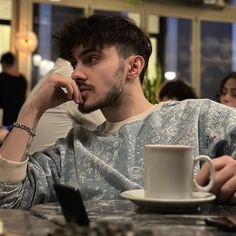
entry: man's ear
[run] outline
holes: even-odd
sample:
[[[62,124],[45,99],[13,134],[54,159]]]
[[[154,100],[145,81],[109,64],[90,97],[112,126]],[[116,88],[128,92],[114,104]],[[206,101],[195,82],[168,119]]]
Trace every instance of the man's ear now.
[[[128,66],[127,78],[130,79],[134,79],[138,77],[139,77],[140,74],[144,66],[145,62],[142,56],[138,55],[134,55],[136,56],[131,56],[128,61],[129,65]]]

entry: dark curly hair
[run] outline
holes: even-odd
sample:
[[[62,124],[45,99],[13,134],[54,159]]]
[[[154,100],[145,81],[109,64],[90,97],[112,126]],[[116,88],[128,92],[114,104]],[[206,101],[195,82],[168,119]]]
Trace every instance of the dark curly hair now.
[[[56,40],[59,48],[60,56],[68,60],[73,64],[73,52],[77,47],[82,46],[86,48],[96,48],[97,50],[101,50],[108,46],[114,46],[117,48],[119,55],[125,58],[133,54],[137,54],[143,57],[145,61],[145,65],[140,75],[141,82],[142,81],[146,70],[148,65],[149,58],[152,52],[152,48],[150,40],[148,36],[128,18],[118,15],[93,15],[87,18],[79,18],[72,22],[67,23],[62,30],[53,36]]]
[[[159,92],[159,100],[162,101],[165,97],[171,99],[179,100],[179,101],[187,99],[196,99],[197,97],[196,93],[195,92],[192,87],[188,85],[188,84],[181,80],[175,80],[173,81],[169,81],[162,86]]]

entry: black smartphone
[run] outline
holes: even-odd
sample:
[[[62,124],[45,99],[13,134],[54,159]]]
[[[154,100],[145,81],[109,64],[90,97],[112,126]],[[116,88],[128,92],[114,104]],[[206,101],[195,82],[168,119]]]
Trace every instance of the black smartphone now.
[[[78,224],[81,226],[88,226],[89,224],[89,219],[82,199],[81,194],[78,188],[75,188],[70,186],[59,184],[54,184],[55,191],[60,205],[62,209],[62,212],[66,220],[66,222],[73,222]]]
[[[220,229],[225,231],[236,232],[236,224],[234,219],[231,218],[233,217],[209,217],[211,218],[206,218],[205,221],[207,225],[216,227]]]

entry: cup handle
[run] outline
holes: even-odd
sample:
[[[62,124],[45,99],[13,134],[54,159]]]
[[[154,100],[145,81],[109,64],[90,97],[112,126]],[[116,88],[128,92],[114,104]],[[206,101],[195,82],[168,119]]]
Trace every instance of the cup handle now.
[[[195,187],[200,191],[207,192],[209,192],[211,190],[214,184],[215,180],[215,169],[213,165],[212,161],[209,157],[204,155],[199,155],[201,156],[194,157],[194,164],[195,166],[196,162],[201,160],[207,162],[208,162],[208,164],[210,171],[210,179],[209,183],[205,186],[201,186],[197,183],[195,178],[193,179]]]

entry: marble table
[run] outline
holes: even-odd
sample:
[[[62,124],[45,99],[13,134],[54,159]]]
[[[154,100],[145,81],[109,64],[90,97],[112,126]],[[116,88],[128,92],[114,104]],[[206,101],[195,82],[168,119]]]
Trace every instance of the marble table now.
[[[193,211],[173,212],[164,212],[152,211],[141,208],[128,200],[115,200],[113,201],[107,201],[85,202],[86,209],[91,223],[106,222],[121,227],[124,225],[129,227],[131,226],[135,234],[117,234],[120,235],[139,235],[145,236],[145,231],[147,235],[176,236],[186,236],[192,235],[201,236],[214,235],[219,236],[228,235],[232,235],[232,232],[227,232],[205,224],[205,218],[211,217],[228,216],[236,216],[236,206],[224,205],[206,204]],[[3,221],[8,233],[15,235],[55,235],[55,230],[68,227],[68,230],[71,226],[67,225],[62,214],[60,206],[56,203],[48,203],[50,204],[36,205],[30,211],[18,210],[0,209],[0,219]]]

